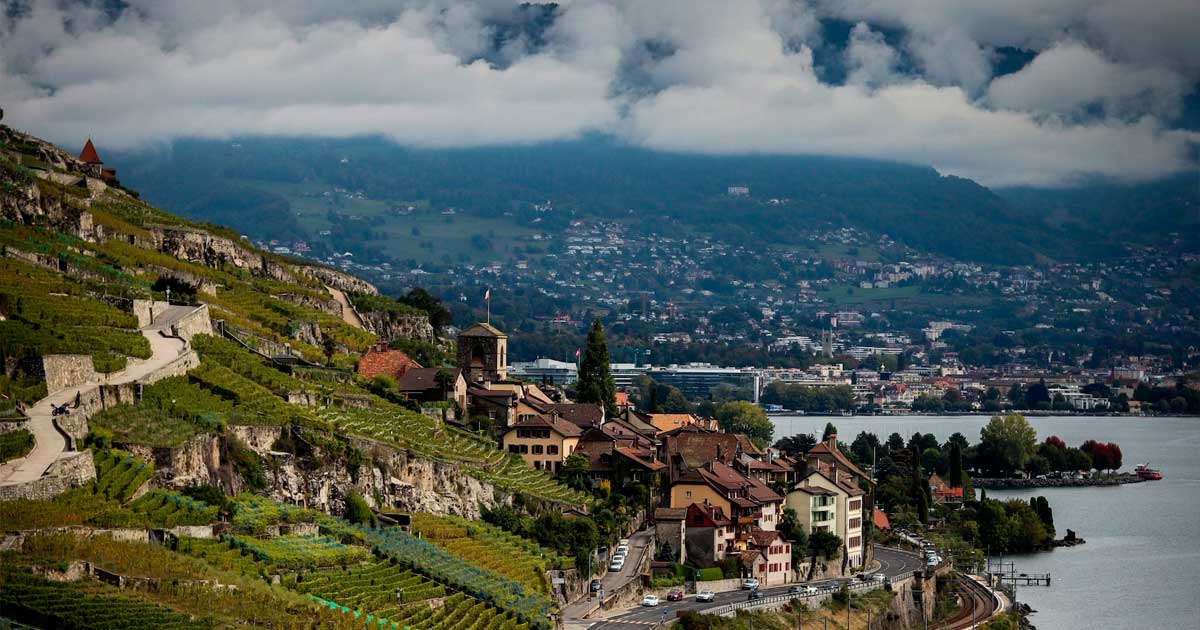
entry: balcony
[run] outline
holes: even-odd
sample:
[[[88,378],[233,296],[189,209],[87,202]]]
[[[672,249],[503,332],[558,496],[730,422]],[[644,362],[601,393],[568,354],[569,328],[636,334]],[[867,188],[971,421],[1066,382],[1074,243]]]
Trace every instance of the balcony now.
[[[832,511],[813,511],[811,519],[813,523],[824,523],[833,520],[834,516]]]

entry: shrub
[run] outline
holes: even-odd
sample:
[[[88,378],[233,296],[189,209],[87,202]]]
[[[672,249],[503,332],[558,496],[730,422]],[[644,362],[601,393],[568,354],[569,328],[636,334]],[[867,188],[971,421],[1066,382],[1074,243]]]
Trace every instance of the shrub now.
[[[25,429],[18,429],[18,430],[0,434],[0,463],[26,456],[33,449],[35,442],[33,434],[29,431]]]
[[[378,524],[377,518],[363,497],[356,493],[352,492],[347,496],[346,503],[346,519],[352,523],[368,525],[374,526]]]
[[[721,567],[712,567],[708,568],[700,569],[699,574],[700,574],[699,581],[714,581],[724,579],[724,573]]]

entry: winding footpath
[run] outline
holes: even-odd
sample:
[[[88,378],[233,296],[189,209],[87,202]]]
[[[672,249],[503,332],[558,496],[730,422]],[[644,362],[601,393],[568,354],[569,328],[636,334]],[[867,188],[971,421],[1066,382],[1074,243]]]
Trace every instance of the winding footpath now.
[[[341,306],[342,318],[346,323],[361,329],[365,329],[364,323],[348,299],[344,292],[326,284],[326,289],[330,294]]]
[[[52,405],[60,406],[74,401],[76,394],[88,392],[104,384],[117,385],[135,382],[143,379],[176,360],[186,351],[186,344],[181,339],[165,336],[164,332],[196,309],[188,306],[171,306],[157,317],[155,322],[140,330],[150,343],[152,356],[145,360],[130,359],[130,363],[125,369],[98,379],[53,392],[26,410],[29,420],[25,427],[35,436],[35,447],[26,457],[13,460],[0,466],[0,486],[31,482],[41,478],[46,471],[66,450],[68,445],[66,437],[55,427],[52,415]]]

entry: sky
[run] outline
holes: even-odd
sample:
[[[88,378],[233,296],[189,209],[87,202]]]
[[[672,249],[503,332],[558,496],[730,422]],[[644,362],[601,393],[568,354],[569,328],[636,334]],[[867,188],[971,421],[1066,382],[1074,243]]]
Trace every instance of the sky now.
[[[1187,0],[570,0],[553,8],[521,9],[514,1],[254,0],[72,0],[5,0],[0,18],[0,103],[6,123],[71,147],[90,135],[103,148],[138,148],[186,137],[219,139],[255,135],[334,137],[381,135],[410,146],[460,147],[569,140],[599,133],[650,149],[717,154],[813,154],[875,158],[934,166],[943,174],[967,177],[988,185],[1069,186],[1101,176],[1141,182],[1197,168],[1200,134],[1181,125],[1188,106],[1200,98],[1200,1]],[[1014,68],[1002,68],[1012,58],[1024,59]]]

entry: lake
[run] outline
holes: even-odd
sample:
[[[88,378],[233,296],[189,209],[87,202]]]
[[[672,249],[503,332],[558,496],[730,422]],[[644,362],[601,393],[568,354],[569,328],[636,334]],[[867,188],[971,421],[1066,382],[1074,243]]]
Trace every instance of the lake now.
[[[1060,538],[1069,527],[1088,542],[1082,546],[1004,558],[1015,561],[1017,573],[1052,573],[1052,587],[1018,587],[1018,598],[1038,610],[1030,619],[1040,630],[1151,629],[1200,628],[1200,418],[1128,418],[1123,417],[1049,416],[1028,418],[1040,440],[1056,434],[1071,446],[1079,446],[1086,438],[1118,443],[1122,448],[1125,471],[1144,461],[1161,470],[1165,478],[1161,481],[1110,487],[1058,488],[1007,491],[987,490],[990,498],[1046,496],[1053,510],[1056,530]],[[876,433],[882,442],[891,432],[899,432],[907,440],[914,432],[933,433],[943,443],[955,430],[964,434],[972,444],[979,442],[979,431],[990,419],[984,416],[857,416],[853,417],[773,416],[777,438],[798,433],[815,433],[818,439],[827,422],[833,422],[843,442],[849,443],[862,429]]]

